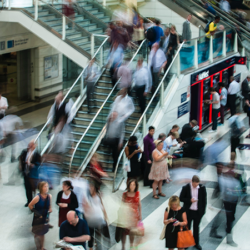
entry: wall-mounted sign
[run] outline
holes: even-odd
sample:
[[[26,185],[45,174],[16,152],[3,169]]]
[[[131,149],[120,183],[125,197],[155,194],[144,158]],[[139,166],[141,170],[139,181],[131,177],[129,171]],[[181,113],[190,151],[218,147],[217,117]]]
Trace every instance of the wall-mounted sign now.
[[[185,102],[187,99],[187,92],[186,92],[182,94],[181,95],[181,103]]]
[[[187,102],[179,106],[178,107],[178,111],[177,118],[178,118],[184,115],[189,112],[189,102]]]
[[[55,55],[44,57],[44,80],[46,80],[56,78],[59,76],[58,58],[58,53],[57,55]]]

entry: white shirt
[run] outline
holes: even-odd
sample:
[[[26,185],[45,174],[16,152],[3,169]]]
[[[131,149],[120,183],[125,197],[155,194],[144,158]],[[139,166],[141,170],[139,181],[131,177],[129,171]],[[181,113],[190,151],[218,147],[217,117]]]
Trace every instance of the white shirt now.
[[[223,1],[222,4],[221,8],[222,6],[222,10],[223,10],[228,13],[229,13],[231,9],[230,6],[229,2],[227,1]]]
[[[118,79],[121,78],[121,79],[118,84],[118,88],[126,88],[130,87],[132,80],[132,74],[131,70],[128,65],[129,64],[124,64],[120,67],[119,68],[117,74]]]
[[[199,184],[195,189],[192,184],[192,183],[190,184],[191,188],[191,194],[192,198],[196,199],[197,201],[193,202],[190,207],[190,210],[196,210],[194,211],[198,210],[198,192],[200,187]]]
[[[68,199],[70,197],[71,193],[71,191],[67,196],[63,191],[62,198],[63,199]]]
[[[160,69],[165,61],[167,61],[167,59],[164,52],[162,51],[164,50],[158,49],[156,52],[156,54],[152,49],[149,56],[150,63],[149,64],[149,68],[152,67],[153,67],[153,72],[155,73],[159,72]]]
[[[169,153],[170,152],[170,148],[174,145],[176,145],[177,148],[180,148],[180,143],[179,145],[176,139],[172,139],[172,138],[173,137],[169,136],[165,139],[163,147],[163,150]]]
[[[232,81],[229,85],[228,91],[228,95],[233,95],[239,92],[240,91],[240,87],[239,83],[234,80],[235,81]]]
[[[134,74],[134,76],[135,86],[140,87],[141,87],[145,85],[145,91],[147,94],[149,90],[152,85],[152,81],[151,74],[148,69],[147,67],[143,67],[143,66],[139,68],[137,66],[137,69]]]
[[[7,98],[6,98],[2,96],[1,95],[0,103],[0,107],[2,107],[6,106],[8,109],[8,105]],[[5,109],[0,109],[0,113],[3,114],[5,114]]]

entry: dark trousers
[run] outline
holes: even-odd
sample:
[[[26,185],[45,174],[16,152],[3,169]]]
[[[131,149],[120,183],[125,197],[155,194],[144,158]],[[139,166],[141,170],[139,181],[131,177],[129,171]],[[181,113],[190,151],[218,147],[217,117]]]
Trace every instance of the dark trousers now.
[[[232,116],[236,114],[236,94],[232,95],[228,95],[228,104],[230,109],[231,115]]]
[[[28,204],[29,203],[30,203],[33,197],[32,196],[32,187],[30,182],[30,178],[25,175],[24,178],[24,183],[26,194]]]
[[[136,87],[135,89],[136,93],[136,97],[138,98],[139,106],[142,114],[144,112],[146,104],[146,99],[144,95],[145,89],[145,85],[144,85],[140,87]]]
[[[149,180],[148,177],[151,170],[151,166],[153,165],[146,162],[146,167],[144,173],[144,186],[148,186],[152,187],[153,181],[154,180]]]
[[[224,201],[224,207],[226,212],[227,226],[226,231],[227,233],[231,233],[233,221],[235,220],[235,215],[237,203],[232,202],[228,202]]]
[[[231,146],[231,152],[236,152],[236,148],[239,146],[240,142],[240,138],[238,137],[234,138],[236,137],[232,137],[230,138]]]
[[[154,94],[154,91],[155,93],[157,86],[158,88],[159,80],[159,75],[157,71],[156,73],[152,71],[152,77],[153,83],[152,90],[152,94]]]
[[[119,148],[119,140],[121,139],[117,138],[113,138],[115,139],[112,139],[112,144],[110,146],[112,152],[113,164],[113,172],[114,172],[116,167],[120,151]]]
[[[193,234],[195,241],[196,245],[200,244],[199,243],[199,226],[201,219],[198,211],[190,210],[189,210],[187,214],[188,226],[189,229],[191,229],[191,224],[193,221]]]
[[[209,108],[207,108],[204,112],[204,123],[209,123]]]
[[[90,110],[91,103],[91,99],[93,99],[93,95],[95,87],[94,84],[94,82],[89,82],[85,83],[87,84],[87,100],[88,110]]]
[[[217,121],[219,109],[212,109],[212,122],[213,122],[212,126],[212,130],[216,130],[217,128]]]
[[[4,116],[4,114],[0,113],[0,118],[1,120]]]
[[[221,105],[220,108],[221,124],[224,124],[224,114],[225,106]]]

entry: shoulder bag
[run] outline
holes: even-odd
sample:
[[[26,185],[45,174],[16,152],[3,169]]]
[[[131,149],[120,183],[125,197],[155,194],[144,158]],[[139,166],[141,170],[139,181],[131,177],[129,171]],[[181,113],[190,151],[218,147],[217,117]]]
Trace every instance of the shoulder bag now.
[[[165,234],[167,225],[164,224],[160,237],[160,240],[163,240],[165,238]]]
[[[189,230],[187,226],[185,227],[186,229],[187,230],[183,231],[183,227],[181,225],[180,230],[178,233],[177,240],[177,248],[186,248],[191,247],[195,245],[195,241],[191,230]]]

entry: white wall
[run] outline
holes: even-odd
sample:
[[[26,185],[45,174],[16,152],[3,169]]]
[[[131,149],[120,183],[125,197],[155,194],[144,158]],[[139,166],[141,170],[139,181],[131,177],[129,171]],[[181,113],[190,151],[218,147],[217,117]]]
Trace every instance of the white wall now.
[[[34,82],[33,86],[34,92],[33,96],[36,98],[42,98],[42,97],[58,91],[63,89],[63,55],[57,50],[49,45],[48,45],[46,46],[45,46],[34,49]],[[57,54],[59,55],[58,60],[59,73],[58,77],[51,79],[44,80],[44,57],[46,57],[51,55],[55,55]]]
[[[143,17],[154,17],[160,19],[162,23],[171,23],[175,25],[179,34],[182,34],[182,26],[185,19],[173,11],[163,4],[156,0],[151,0],[150,2],[146,2],[143,6],[139,7],[139,11]],[[192,38],[198,37],[199,36],[199,32],[198,27],[197,27],[192,24],[191,23]]]

